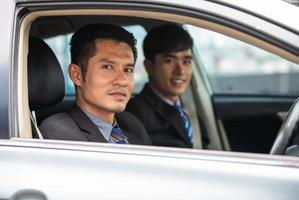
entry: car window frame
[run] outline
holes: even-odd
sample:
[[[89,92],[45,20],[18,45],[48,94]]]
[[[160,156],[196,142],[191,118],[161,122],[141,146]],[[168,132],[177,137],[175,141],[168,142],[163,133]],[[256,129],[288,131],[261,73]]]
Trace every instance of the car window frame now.
[[[213,20],[214,14],[211,14],[210,18],[206,19],[202,19],[202,15],[207,16],[202,13],[197,13],[198,15],[193,14],[192,16],[187,15],[191,13],[191,11],[187,9],[178,13],[174,14],[172,9],[175,9],[172,7],[159,7],[158,11],[155,12],[151,11],[147,11],[148,5],[144,3],[144,7],[138,10],[130,11],[122,9],[112,8],[114,9],[101,8],[87,9],[72,9],[58,10],[52,9],[51,11],[47,10],[42,6],[40,10],[35,7],[35,11],[28,14],[22,20],[20,35],[20,40],[18,56],[20,58],[17,66],[24,66],[20,69],[26,69],[26,58],[25,51],[22,51],[29,45],[25,42],[28,41],[29,29],[31,22],[37,17],[45,15],[49,16],[52,15],[56,16],[59,15],[69,15],[80,14],[83,10],[87,13],[92,15],[96,14],[99,15],[125,15],[140,16],[158,19],[168,19],[168,20],[182,23],[186,23],[206,28],[213,31],[220,32],[231,37],[253,43],[265,49],[271,50],[289,59],[299,60],[299,58],[284,49],[280,49],[285,45],[276,46],[266,42],[271,40],[264,41],[260,40],[260,37],[255,37],[250,34],[250,31],[244,32],[248,27],[241,28],[239,24],[232,26],[227,26],[227,23],[220,23],[224,20],[217,21]],[[19,83],[24,83],[18,85],[17,101],[17,108],[18,114],[13,116],[17,123],[16,128],[12,135],[16,137],[23,137],[21,138],[31,137],[30,121],[28,115],[29,111],[28,106],[28,94],[25,92],[27,87],[26,84],[26,73],[21,70],[18,73]],[[215,120],[215,117],[212,111],[212,105],[211,101],[206,99],[205,103],[199,101],[198,103],[201,105],[203,113],[209,116],[204,121],[208,122],[207,127],[213,127],[207,131],[217,133],[218,131]],[[209,93],[205,87],[206,83],[201,76],[203,72],[199,72],[201,75],[196,78],[196,84],[204,86],[196,92],[199,94],[204,94],[205,98],[211,97]],[[221,146],[219,136],[216,136],[212,141],[216,146]],[[235,29],[236,25],[239,28]],[[167,11],[163,13],[160,11]],[[94,5],[99,6],[96,3]]]

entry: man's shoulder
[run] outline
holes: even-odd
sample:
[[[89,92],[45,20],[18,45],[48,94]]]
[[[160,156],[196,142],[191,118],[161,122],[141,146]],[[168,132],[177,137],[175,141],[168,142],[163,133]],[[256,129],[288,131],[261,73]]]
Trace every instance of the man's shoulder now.
[[[136,94],[134,94],[132,98],[131,97],[130,102],[138,102],[143,101],[147,98],[148,94],[147,96],[148,91],[147,93],[146,89],[143,89],[140,93]]]
[[[130,110],[131,109],[137,107],[139,107],[144,104],[145,104],[146,101],[145,100],[141,95],[142,94],[138,94],[138,95],[133,96],[129,101],[126,107],[129,112]]]
[[[118,122],[129,121],[133,120],[133,121],[137,119],[132,113],[126,111],[122,111],[124,112],[116,113],[116,118]]]
[[[85,137],[80,134],[81,133],[80,129],[76,123],[69,114],[64,112],[65,113],[58,113],[50,116],[43,121],[39,127],[40,130],[42,134],[45,139],[51,139],[70,140],[82,140],[82,141],[86,140]]]
[[[61,122],[66,120],[70,120],[71,119],[68,113],[64,112],[60,113],[58,113],[51,115],[45,119],[43,120],[42,124],[45,123],[50,123]]]
[[[154,95],[150,88],[147,86],[145,86],[139,94],[137,94],[131,98],[129,102],[128,101],[127,109],[129,112],[133,109],[137,107],[143,107],[148,105],[153,101]]]
[[[63,128],[64,129],[70,126],[76,126],[74,121],[67,112],[63,112],[61,113],[54,114],[50,116],[43,120],[39,128],[43,130],[54,130],[52,129],[58,130]]]
[[[136,96],[131,99],[130,100],[126,106],[126,111],[133,114],[138,116],[139,117],[144,115],[144,111],[147,110],[151,109],[151,108],[146,99],[139,95],[137,96]],[[126,114],[120,114],[123,115],[128,115]]]

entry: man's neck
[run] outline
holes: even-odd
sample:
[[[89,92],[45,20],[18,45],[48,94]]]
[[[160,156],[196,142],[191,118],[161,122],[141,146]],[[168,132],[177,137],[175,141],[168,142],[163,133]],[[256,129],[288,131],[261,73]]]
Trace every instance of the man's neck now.
[[[94,109],[91,107],[85,104],[80,103],[80,101],[76,101],[77,106],[81,108],[80,109],[84,110],[84,111],[89,113],[98,118],[107,122],[111,124],[113,124],[114,119],[115,115],[115,113],[111,112],[105,112]]]

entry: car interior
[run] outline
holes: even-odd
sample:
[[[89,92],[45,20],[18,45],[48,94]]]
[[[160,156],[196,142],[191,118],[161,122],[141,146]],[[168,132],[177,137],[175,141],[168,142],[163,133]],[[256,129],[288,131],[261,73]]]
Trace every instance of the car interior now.
[[[118,25],[123,26],[130,26],[137,25],[147,30],[148,30],[155,26],[165,23],[167,23],[159,20],[154,20],[143,18],[142,19],[134,17],[104,16],[69,16],[65,17],[42,17],[34,22],[30,30],[30,36],[33,36],[37,38],[43,39],[55,37],[55,36],[71,34],[77,30],[80,27],[90,23],[109,23]],[[74,91],[70,93],[66,94],[65,98],[58,104],[52,107],[48,106],[36,113],[37,117],[37,122],[39,125],[42,121],[44,119],[51,114],[68,110],[73,104],[75,100]],[[56,29],[48,28],[54,26],[62,28]],[[135,89],[134,94],[138,93]],[[67,66],[63,66],[63,68],[67,68]],[[143,67],[142,65],[138,67]]]
[[[74,92],[64,94],[65,83],[61,69],[68,67],[60,64],[50,47],[46,43],[47,38],[54,38],[61,35],[71,34],[80,27],[88,23],[102,22],[107,23],[107,22],[125,27],[135,26],[137,25],[147,31],[154,27],[168,22],[163,20],[123,16],[73,16],[39,17],[31,24],[29,35],[28,74],[29,102],[31,115],[32,115],[32,127],[33,137],[42,137],[42,132],[40,135],[38,128],[42,120],[54,113],[65,112],[73,106],[75,100],[75,96]],[[182,101],[187,101],[188,108],[191,121],[193,120],[193,128],[198,133],[197,136],[199,142],[196,148],[201,148],[200,133],[200,128],[197,123],[198,119],[197,110],[199,109],[195,102],[194,94],[192,90],[192,84],[186,93],[182,98]],[[218,134],[215,138],[216,144],[212,149],[222,150]],[[139,91],[134,91],[135,95],[139,92],[146,80],[142,80],[141,83],[136,83],[139,87]],[[42,90],[45,95],[40,95]],[[60,28],[49,28],[54,26]]]
[[[115,10],[98,10],[86,10],[84,15],[80,12],[76,10],[46,12],[33,12],[25,18],[21,30],[20,49],[28,49],[28,61],[26,52],[19,52],[19,65],[24,66],[17,74],[21,77],[20,86],[23,90],[18,90],[18,109],[22,111],[17,115],[19,119],[18,129],[25,130],[17,137],[28,138],[40,138],[42,137],[38,130],[38,125],[47,117],[55,113],[68,111],[74,103],[75,97],[74,91],[68,91],[69,84],[66,78],[65,71],[67,64],[61,62],[49,44],[49,38],[58,38],[61,36],[67,36],[62,38],[65,46],[62,47],[58,46],[57,49],[68,49],[68,40],[74,31],[85,24],[102,22],[115,24],[130,28],[137,25],[143,29],[145,33],[153,27],[169,22],[176,23],[183,25],[190,24],[224,34],[225,35],[248,42],[292,60],[298,59],[288,52],[254,37],[242,32],[210,21],[166,13],[143,12],[133,11],[128,12]],[[213,96],[207,84],[207,78],[202,69],[200,59],[194,61],[194,72],[190,86],[187,91],[182,97],[182,101],[189,105],[187,109],[190,115],[191,121],[198,121],[199,114],[206,128],[208,136],[210,140],[209,149],[215,150],[242,151],[247,152],[268,153],[282,122],[281,118],[266,112],[259,116],[250,115],[249,117],[241,118],[236,121],[229,117],[222,119],[222,115],[217,112],[219,104],[214,104],[212,100],[217,97]],[[253,122],[258,129],[260,123],[276,124],[269,129],[265,130],[258,130],[257,134],[252,133],[257,130],[251,126]],[[143,85],[146,81],[146,77],[141,79],[135,79],[139,89],[133,92],[137,95]],[[201,55],[194,49],[194,53],[198,58]],[[289,104],[282,109],[285,113],[288,109]],[[200,132],[199,127],[195,127],[199,136]],[[66,52],[62,56],[69,56]],[[266,132],[265,136],[259,133]],[[227,112],[229,107],[223,109]],[[196,148],[201,148],[200,143]],[[248,125],[248,119],[252,121]],[[242,107],[242,103],[237,106]],[[140,34],[137,32],[132,34]],[[138,52],[139,55],[143,53]]]

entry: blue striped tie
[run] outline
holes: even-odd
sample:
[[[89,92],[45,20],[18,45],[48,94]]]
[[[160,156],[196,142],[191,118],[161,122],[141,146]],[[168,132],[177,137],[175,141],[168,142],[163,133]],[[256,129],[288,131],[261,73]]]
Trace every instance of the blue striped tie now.
[[[117,144],[126,144],[126,139],[127,139],[125,135],[122,132],[120,128],[117,125],[112,128],[111,137],[113,137],[116,141]]]
[[[174,106],[175,106],[175,108],[179,111],[181,119],[183,123],[187,133],[187,135],[191,144],[193,144],[193,138],[192,127],[187,115],[183,108],[180,104],[179,102],[176,102]]]

